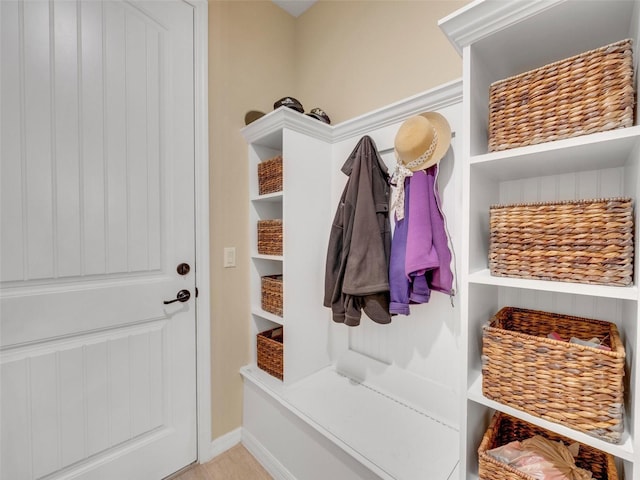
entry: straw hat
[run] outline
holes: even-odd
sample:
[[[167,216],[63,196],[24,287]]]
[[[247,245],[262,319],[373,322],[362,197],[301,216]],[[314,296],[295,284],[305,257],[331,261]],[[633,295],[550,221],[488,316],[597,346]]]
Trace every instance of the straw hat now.
[[[400,127],[396,135],[394,145],[398,163],[412,171],[424,170],[438,163],[445,155],[450,145],[451,137],[451,129],[445,117],[438,113],[432,112],[426,112],[407,119]]]

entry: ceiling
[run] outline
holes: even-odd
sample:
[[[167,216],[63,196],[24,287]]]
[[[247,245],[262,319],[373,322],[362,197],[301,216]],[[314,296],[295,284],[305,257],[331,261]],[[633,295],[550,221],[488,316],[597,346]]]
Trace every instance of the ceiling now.
[[[318,0],[272,0],[274,3],[292,15],[292,16],[297,17],[303,13],[314,4]]]

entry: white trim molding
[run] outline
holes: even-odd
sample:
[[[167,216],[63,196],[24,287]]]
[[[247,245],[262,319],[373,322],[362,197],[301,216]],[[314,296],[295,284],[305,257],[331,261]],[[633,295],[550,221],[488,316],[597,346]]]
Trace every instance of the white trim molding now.
[[[303,115],[287,107],[282,106],[262,117],[260,122],[254,122],[243,128],[241,132],[247,143],[254,143],[274,132],[278,132],[285,128],[329,142],[331,142],[333,135],[332,133],[333,127],[318,121],[306,115]]]
[[[373,111],[338,124],[334,127],[333,138],[334,143],[357,136],[365,135],[374,130],[398,123],[413,115],[417,115],[426,111],[435,111],[462,102],[462,79],[457,79]]]
[[[240,443],[241,443],[243,437],[242,428],[239,427],[211,441],[209,445],[208,460],[210,460],[220,455]],[[202,461],[199,463],[206,463]]]
[[[462,101],[462,79],[457,79],[452,81],[392,104],[338,124],[332,126],[319,122],[285,107],[281,107],[267,114],[257,122],[252,123],[242,129],[241,132],[247,143],[264,142],[266,137],[270,143],[269,136],[286,128],[332,143],[336,143],[345,139],[365,134],[372,130],[397,123],[412,115],[416,115],[424,111],[431,111],[438,110]]]
[[[542,0],[535,2],[527,2],[496,0],[476,0],[439,21],[438,25],[445,34],[460,55],[464,47],[476,42],[489,35],[512,25],[522,20],[567,0]]]
[[[199,289],[199,295],[196,303],[197,391],[197,429],[198,461],[202,463],[211,459],[211,373],[210,336],[210,301],[208,293],[210,282],[209,197],[208,109],[208,5],[206,0],[190,0],[186,2],[194,8],[194,79],[195,165],[195,207],[196,223],[195,227],[196,243],[196,285]]]
[[[295,476],[273,455],[269,452],[267,448],[245,429],[242,429],[242,443],[246,448],[275,480],[297,480]]]

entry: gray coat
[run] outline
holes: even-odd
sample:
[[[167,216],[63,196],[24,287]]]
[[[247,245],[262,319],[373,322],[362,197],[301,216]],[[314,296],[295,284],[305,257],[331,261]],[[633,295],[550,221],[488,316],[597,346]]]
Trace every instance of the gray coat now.
[[[326,262],[324,306],[332,308],[333,321],[351,326],[359,326],[362,309],[370,319],[378,323],[389,323],[391,319],[389,312],[389,287],[388,272],[391,242],[391,233],[389,215],[389,194],[388,171],[380,157],[373,141],[369,136],[363,136],[342,167],[342,172],[349,176],[337,209],[331,229]]]

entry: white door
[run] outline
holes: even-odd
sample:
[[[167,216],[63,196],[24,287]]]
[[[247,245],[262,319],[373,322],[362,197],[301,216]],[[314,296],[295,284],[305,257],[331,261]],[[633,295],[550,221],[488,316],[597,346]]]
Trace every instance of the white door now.
[[[74,478],[120,480],[159,479],[196,460],[194,181],[194,119],[193,8],[185,1],[1,0],[0,5],[1,38],[0,297],[1,478],[5,480]],[[164,304],[183,289],[191,294],[189,301]],[[191,267],[185,275],[176,270],[181,262]]]

